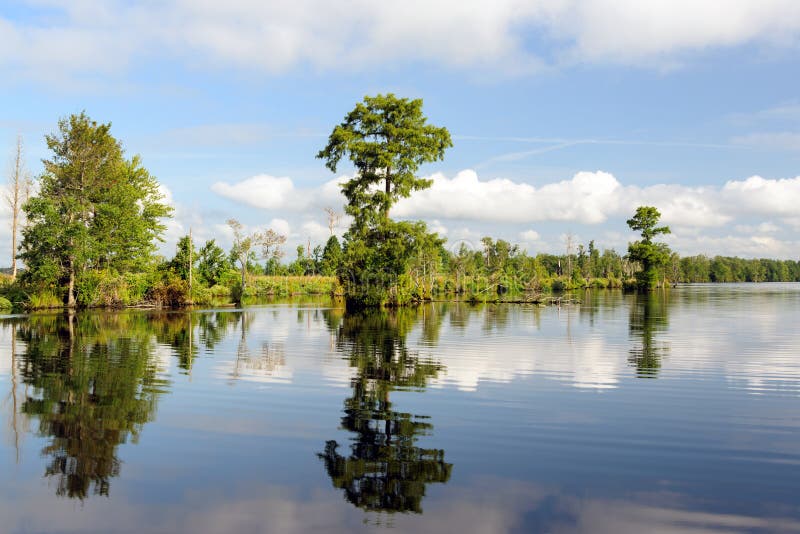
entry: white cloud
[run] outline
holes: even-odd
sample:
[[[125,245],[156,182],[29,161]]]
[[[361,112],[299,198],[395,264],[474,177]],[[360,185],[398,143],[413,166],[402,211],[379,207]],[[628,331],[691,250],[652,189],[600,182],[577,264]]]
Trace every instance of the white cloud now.
[[[287,220],[279,218],[273,218],[266,227],[269,229],[271,229],[279,234],[286,236],[289,236],[291,232],[291,225]]]
[[[800,178],[769,179],[758,176],[729,181],[721,187],[660,184],[649,186],[624,185],[612,174],[601,171],[576,173],[572,178],[536,186],[524,182],[498,178],[483,180],[472,170],[464,170],[451,177],[434,173],[432,187],[400,201],[392,212],[395,217],[427,220],[432,230],[449,239],[449,246],[457,248],[462,242],[474,244],[484,235],[519,239],[529,250],[562,249],[556,233],[538,226],[536,231],[526,226],[532,223],[570,223],[595,226],[612,224],[620,226],[641,205],[655,205],[662,214],[662,219],[680,239],[672,238],[678,252],[794,257],[793,242],[776,222],[797,228],[800,220],[796,206],[800,206]],[[345,201],[339,190],[340,183],[349,177],[341,176],[314,188],[297,188],[291,179],[260,175],[233,184],[219,183],[212,186],[215,192],[243,204],[285,214],[291,219],[301,213],[303,218],[295,223],[299,230],[296,235],[285,233],[305,244],[307,237],[322,243],[328,234],[321,208],[327,205],[339,210]],[[624,247],[633,234],[618,235],[607,226],[587,233],[597,239],[598,246]],[[772,217],[775,221],[752,223],[753,219]],[[726,236],[732,229],[738,233],[738,237]]]
[[[768,179],[758,176],[753,176],[741,181],[728,181],[722,189],[722,198],[733,209],[750,213],[774,216],[796,216],[800,210],[800,176],[786,179]]]
[[[612,175],[602,172],[580,172],[571,179],[537,188],[529,184],[504,179],[480,180],[474,170],[464,170],[451,179],[439,174],[432,175],[433,183],[431,188],[416,193],[410,198],[401,200],[394,211],[397,216],[438,216],[454,219],[488,220],[510,222],[525,222],[547,220],[575,220],[590,224],[602,222],[607,218],[607,206],[617,204],[617,192],[622,187]]]
[[[748,234],[759,233],[773,233],[778,232],[782,229],[780,227],[771,222],[764,222],[757,225],[736,225],[735,230],[740,233]]]
[[[321,186],[310,189],[296,188],[293,181],[290,177],[276,177],[266,174],[261,174],[236,183],[218,182],[212,185],[212,191],[222,196],[246,205],[257,208],[271,210],[303,211],[313,209],[321,209],[329,206],[337,209],[343,205],[344,201],[339,184],[348,177],[340,177],[327,181]]]
[[[793,124],[800,120],[800,104],[796,101],[788,101],[773,107],[750,112],[732,114],[729,118],[733,123],[744,124],[748,124],[765,122],[781,122]]]
[[[229,0],[225,2],[171,0],[131,4],[118,0],[87,0],[79,2],[29,2],[32,15],[23,22],[0,18],[0,32],[3,36],[0,64],[32,78],[57,77],[64,73],[118,73],[142,58],[165,57],[184,62],[194,67],[233,66],[250,71],[278,73],[301,65],[319,69],[367,69],[400,62],[433,64],[454,68],[478,68],[514,74],[534,72],[552,64],[582,62],[616,62],[663,68],[685,59],[688,53],[752,44],[781,48],[795,47],[800,33],[800,5],[794,0],[651,0],[647,2],[632,0],[439,0],[435,3],[416,0],[374,2],[368,0],[268,2],[253,0]],[[541,43],[535,51],[527,44],[533,41]]]
[[[432,220],[429,225],[429,230],[436,233],[441,237],[446,237],[449,231],[448,228],[444,225],[438,220]]]
[[[313,245],[315,243],[324,243],[330,238],[330,232],[329,228],[315,221],[307,221],[302,224],[300,232],[301,236],[311,240]]]
[[[539,233],[534,230],[527,230],[520,233],[520,238],[524,241],[532,243],[539,241],[541,237]]]
[[[797,258],[797,252],[800,248],[800,242],[781,240],[773,236],[754,235],[750,236],[723,236],[701,235],[691,236],[687,238],[679,235],[673,235],[666,238],[671,247],[685,255],[702,254],[712,256],[716,255],[753,257],[762,258]]]
[[[290,203],[301,200],[296,193],[292,180],[287,177],[278,177],[262,174],[247,179],[232,185],[225,182],[218,182],[212,185],[212,191],[220,195],[253,207],[265,209],[288,208]]]
[[[158,189],[159,193],[162,195],[162,201],[169,206],[174,207],[174,198],[172,192],[170,188],[164,184],[159,184]]]
[[[630,214],[639,205],[645,204],[658,206],[666,223],[678,222],[700,226],[719,226],[729,221],[730,217],[721,213],[713,202],[711,190],[677,185],[658,185],[645,188],[634,186],[623,186],[613,175],[606,172],[579,172],[570,179],[537,187],[526,183],[502,179],[480,180],[475,171],[465,169],[451,179],[441,174],[432,175],[433,186],[400,201],[394,211],[395,215],[409,217],[440,217],[454,219],[514,223],[526,223],[542,221],[567,221],[585,224],[597,224],[605,222],[609,217]]]
[[[559,7],[553,10],[551,28],[575,43],[570,52],[575,59],[586,61],[602,60],[633,63],[661,60],[666,64],[681,58],[686,52],[758,43],[780,46],[791,46],[796,44],[800,27],[800,4],[793,0],[651,0],[644,2],[633,0],[575,0],[556,3]]]

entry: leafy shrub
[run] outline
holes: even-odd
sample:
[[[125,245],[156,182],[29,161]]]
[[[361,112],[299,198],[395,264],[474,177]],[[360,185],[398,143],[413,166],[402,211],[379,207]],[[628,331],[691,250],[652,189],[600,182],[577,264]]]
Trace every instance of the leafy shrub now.
[[[12,302],[7,299],[3,297],[0,297],[0,310],[9,310],[14,307],[13,306]]]
[[[231,288],[220,284],[217,284],[209,288],[210,293],[213,297],[218,298],[223,298],[230,297],[232,293]]]
[[[30,295],[28,299],[28,307],[31,309],[49,309],[62,307],[63,303],[61,298],[53,292],[48,290],[43,290]]]
[[[147,300],[156,306],[171,307],[178,307],[185,306],[189,299],[189,290],[188,281],[181,279],[177,274],[170,272],[164,272],[162,278],[156,281],[149,289],[146,296]]]
[[[568,285],[566,281],[562,279],[559,278],[552,281],[551,287],[552,291],[560,292],[568,289]]]
[[[590,283],[591,287],[592,287],[600,289],[609,287],[609,280],[605,278],[593,278]]]
[[[624,279],[622,286],[624,290],[629,291],[634,291],[638,289],[638,282],[635,278]]]

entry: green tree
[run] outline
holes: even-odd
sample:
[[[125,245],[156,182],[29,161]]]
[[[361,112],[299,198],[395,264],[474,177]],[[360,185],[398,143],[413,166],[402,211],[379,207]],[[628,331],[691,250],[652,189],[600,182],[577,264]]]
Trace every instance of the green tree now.
[[[214,239],[206,241],[206,242],[199,252],[198,271],[201,278],[209,287],[217,285],[222,275],[229,268],[229,263],[225,253],[222,248],[217,245]]]
[[[193,272],[199,256],[194,245],[191,240],[189,235],[180,238],[176,247],[176,254],[169,263],[169,269],[176,273],[182,280],[189,280],[189,275],[190,265]]]
[[[335,173],[342,157],[348,157],[357,170],[356,176],[343,185],[343,192],[348,202],[345,211],[362,224],[379,214],[388,219],[391,206],[401,198],[408,197],[413,191],[430,187],[431,181],[415,176],[420,164],[441,160],[446,149],[452,146],[450,134],[446,128],[429,125],[422,111],[422,99],[398,98],[392,93],[384,95],[366,96],[331,133],[327,146],[317,154],[317,158],[323,159],[330,170]]]
[[[346,211],[355,220],[345,236],[344,258],[339,275],[349,306],[378,306],[388,304],[401,305],[411,300],[409,265],[428,239],[424,223],[394,222],[388,217],[392,205],[413,192],[430,186],[432,181],[415,176],[420,165],[442,159],[446,149],[453,144],[446,128],[429,125],[422,112],[422,100],[401,98],[388,94],[364,98],[331,133],[327,146],[316,155],[335,173],[342,158],[347,156],[356,168],[356,175],[341,186],[347,201]]]
[[[409,271],[417,256],[428,247],[432,240],[441,240],[434,234],[428,233],[426,223],[419,221],[415,222],[386,220],[377,225],[361,229],[352,227],[346,235],[344,254],[339,274],[339,278],[345,291],[347,306],[353,308],[359,308],[367,306],[404,305],[419,299],[414,287]]]
[[[40,179],[39,195],[29,200],[24,207],[28,223],[24,230],[20,256],[26,264],[26,281],[39,283],[60,289],[66,287],[66,304],[72,308],[76,303],[75,285],[77,277],[93,269],[111,269],[123,272],[138,270],[151,261],[158,240],[165,229],[162,219],[171,215],[172,209],[164,203],[157,181],[142,166],[138,156],[125,161],[121,145],[110,133],[110,124],[98,124],[83,113],[59,120],[58,132],[45,137],[52,158],[43,161],[45,170]]]
[[[337,273],[342,259],[342,251],[340,243],[338,239],[334,234],[327,241],[322,253],[321,266],[322,274],[329,275],[333,275]]]
[[[668,226],[657,226],[660,218],[660,212],[654,207],[642,206],[636,209],[635,216],[627,221],[628,226],[633,230],[640,232],[642,239],[629,244],[628,255],[631,260],[640,263],[641,269],[636,273],[637,285],[642,289],[651,289],[657,286],[658,282],[659,269],[668,263],[670,256],[670,251],[666,244],[653,242],[653,238],[658,235],[671,233]]]
[[[234,241],[231,252],[231,257],[240,264],[241,274],[241,288],[243,292],[246,285],[246,278],[251,257],[260,249],[261,257],[268,261],[279,258],[282,253],[280,247],[286,240],[286,237],[277,233],[271,229],[261,232],[245,233],[243,225],[235,219],[228,219],[228,224],[231,228],[234,234]]]

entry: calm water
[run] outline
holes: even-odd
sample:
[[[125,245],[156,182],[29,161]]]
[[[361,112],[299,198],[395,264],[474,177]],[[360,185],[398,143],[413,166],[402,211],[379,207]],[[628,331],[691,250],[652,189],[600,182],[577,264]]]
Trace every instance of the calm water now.
[[[494,532],[798,532],[800,523],[800,284],[679,287],[666,294],[639,296],[611,292],[587,293],[581,305],[542,308],[529,306],[439,304],[393,313],[349,316],[324,301],[187,313],[133,312],[0,318],[0,532],[341,532],[364,531],[489,533]]]

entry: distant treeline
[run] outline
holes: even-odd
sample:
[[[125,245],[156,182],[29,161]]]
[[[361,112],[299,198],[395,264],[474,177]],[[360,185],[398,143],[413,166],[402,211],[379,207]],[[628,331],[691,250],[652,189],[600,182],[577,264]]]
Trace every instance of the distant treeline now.
[[[442,242],[434,250],[422,253],[413,263],[412,277],[429,276],[439,280],[446,279],[453,282],[467,278],[503,278],[523,286],[537,286],[542,289],[565,289],[589,286],[606,287],[621,287],[632,278],[639,267],[637,263],[611,249],[599,250],[591,240],[586,247],[579,243],[573,253],[560,255],[541,253],[532,256],[517,245],[504,240],[484,237],[478,249],[464,244],[452,251]],[[660,279],[667,283],[786,282],[800,282],[800,261],[768,259],[748,259],[736,257],[699,255],[682,257],[672,252],[666,265],[661,268]],[[334,236],[323,246],[298,246],[296,259],[288,263],[281,263],[275,259],[263,265],[252,264],[249,268],[250,272],[268,275],[336,275],[340,266],[341,250],[338,239]]]

